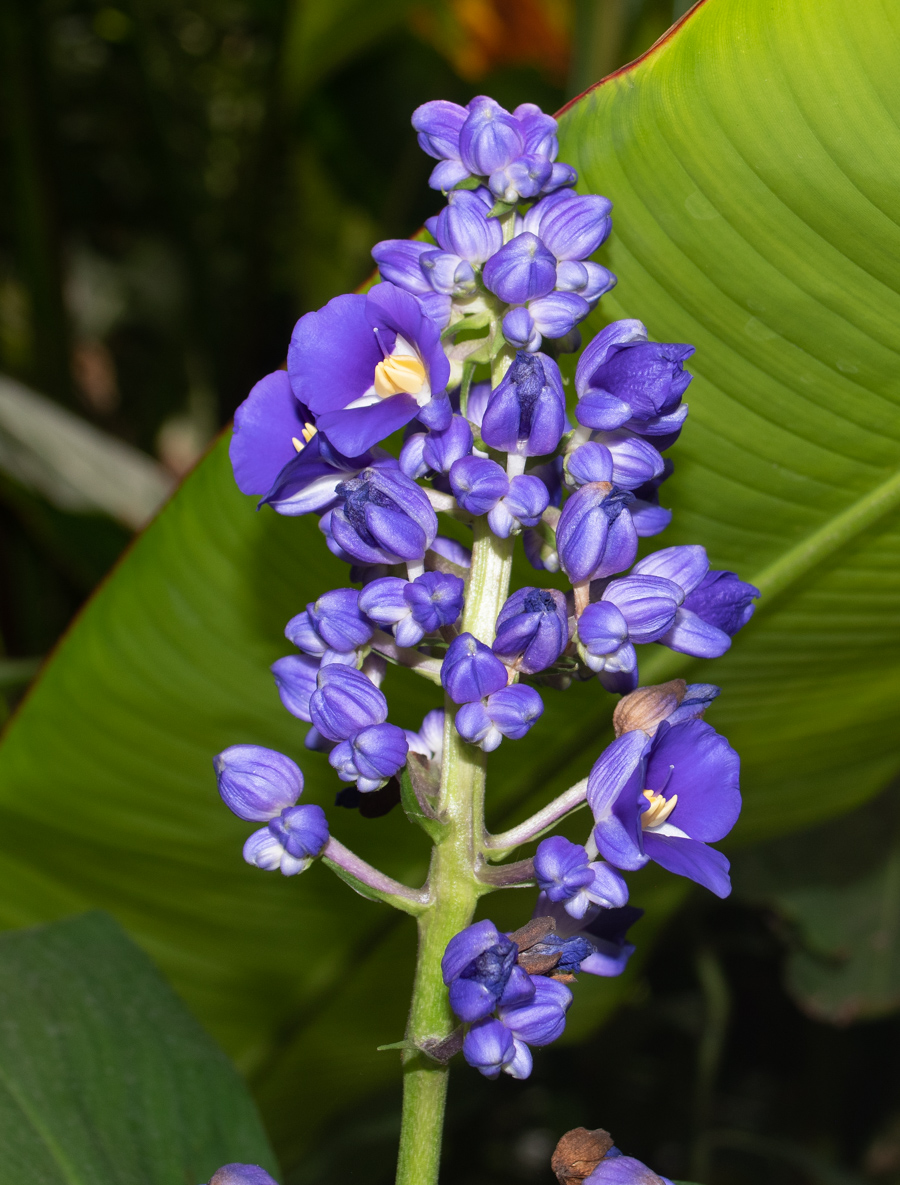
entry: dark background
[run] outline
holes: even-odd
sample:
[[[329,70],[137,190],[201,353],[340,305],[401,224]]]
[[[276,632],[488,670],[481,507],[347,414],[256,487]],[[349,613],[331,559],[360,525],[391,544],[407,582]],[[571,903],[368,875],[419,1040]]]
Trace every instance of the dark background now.
[[[489,93],[508,106],[533,100],[549,111],[648,47],[689,5],[671,0],[272,0],[125,0],[116,7],[79,0],[5,0],[0,9],[0,370],[158,460],[175,477],[187,471],[257,379],[282,363],[296,317],[362,282],[371,271],[370,246],[381,238],[409,235],[440,203],[425,183],[432,163],[417,147],[408,116],[423,101]],[[551,1146],[568,1126],[606,1126],[622,1147],[662,1172],[715,1185],[839,1185],[900,1181],[900,1022],[892,1014],[841,1026],[813,1018],[809,996],[784,973],[801,940],[776,907],[755,905],[753,856],[737,860],[739,898],[724,904],[696,895],[658,943],[632,1000],[590,1042],[539,1052],[530,1081],[490,1083],[461,1067],[451,1082],[446,1183],[548,1182]],[[130,538],[129,529],[105,515],[75,515],[0,470],[0,656],[0,712],[14,706],[35,660],[45,654]],[[338,1117],[291,1185],[347,1179],[373,1184],[391,1180],[400,1100],[385,1095]],[[888,797],[859,818],[875,825],[893,808]],[[791,867],[790,841],[781,841],[779,868]],[[844,1020],[866,1014],[849,995]],[[826,852],[835,831],[817,832]]]

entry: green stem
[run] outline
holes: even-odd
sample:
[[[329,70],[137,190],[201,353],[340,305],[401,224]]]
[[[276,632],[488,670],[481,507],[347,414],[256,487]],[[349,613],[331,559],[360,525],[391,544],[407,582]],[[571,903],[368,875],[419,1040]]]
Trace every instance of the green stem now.
[[[404,1094],[397,1185],[434,1185],[438,1176],[448,1070],[420,1051],[427,1042],[445,1039],[455,1027],[441,973],[441,958],[450,939],[471,922],[482,886],[476,879],[475,870],[483,833],[483,808],[486,754],[463,741],[454,728],[455,705],[448,698],[445,703],[444,754],[438,812],[447,827],[446,836],[434,847],[429,877],[430,905],[419,919],[419,950],[406,1038],[410,1047],[404,1055]],[[462,628],[489,644],[493,639],[497,614],[508,593],[511,571],[512,539],[502,540],[492,535],[484,518],[475,521],[472,567]]]

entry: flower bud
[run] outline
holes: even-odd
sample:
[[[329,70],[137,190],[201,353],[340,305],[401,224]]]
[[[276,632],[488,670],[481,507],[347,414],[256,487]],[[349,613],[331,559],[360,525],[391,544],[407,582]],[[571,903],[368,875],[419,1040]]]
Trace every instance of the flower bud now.
[[[264,828],[252,834],[244,844],[243,855],[246,862],[265,870],[279,869],[286,876],[295,875],[305,870],[326,845],[329,835],[327,819],[321,807],[316,805],[304,805],[287,808]]]
[[[634,431],[658,433],[677,431],[687,412],[678,406],[692,376],[683,370],[683,362],[695,352],[691,345],[648,342],[645,328],[639,321],[619,321],[607,326],[586,348],[576,368],[576,389],[580,398],[576,411],[577,420],[589,428],[605,430],[617,428],[629,422]]]
[[[446,193],[453,190],[456,185],[469,179],[470,175],[467,168],[460,160],[448,160],[439,161],[431,172],[428,183],[431,188]]]
[[[502,319],[502,328],[503,334],[507,342],[517,349],[533,352],[537,351],[540,347],[542,339],[541,333],[536,327],[533,319],[527,307],[519,306],[508,311]]]
[[[425,634],[432,633],[444,626],[452,625],[457,621],[463,609],[465,584],[463,580],[455,575],[438,572],[426,572],[407,584],[404,590],[404,597],[411,610],[412,616]]]
[[[471,294],[475,289],[475,274],[471,264],[456,254],[433,249],[429,249],[420,256],[420,264],[422,272],[435,292],[452,296]]]
[[[373,635],[371,625],[360,611],[358,603],[359,593],[352,589],[337,589],[324,593],[302,613],[291,619],[285,629],[285,636],[300,649],[316,657],[321,657],[331,650],[343,653],[351,652],[365,645]]]
[[[582,195],[566,190],[542,199],[525,214],[525,229],[539,236],[557,260],[582,260],[591,255],[608,236],[611,228],[611,201],[599,195]]]
[[[588,261],[558,260],[556,287],[558,291],[574,293],[582,297],[590,304],[595,303],[598,299],[615,286],[617,279],[613,273],[599,264]]]
[[[683,720],[699,716],[718,693],[718,689],[707,685],[694,685],[690,689],[683,679],[676,679],[659,685],[641,688],[622,699],[617,705],[613,714],[613,723],[617,738],[627,732],[640,730],[653,737],[661,721],[671,719],[683,703],[694,703],[698,709],[691,715],[684,715]],[[688,695],[698,689],[700,694]]]
[[[336,491],[342,503],[331,512],[330,530],[336,543],[353,558],[363,563],[396,563],[422,559],[437,533],[437,519],[425,493],[412,481],[399,471],[374,469],[369,467],[357,477],[341,483]]]
[[[729,571],[711,570],[706,573],[700,582],[686,597],[684,607],[697,615],[705,621],[731,637],[750,620],[755,610],[752,600],[761,595],[759,590],[752,585],[739,579],[735,573]]]
[[[613,462],[613,474],[610,480],[622,488],[634,490],[660,477],[664,471],[664,461],[657,448],[642,437],[623,429],[598,433],[599,442],[610,450]]]
[[[376,791],[391,777],[398,773],[406,762],[408,750],[408,742],[404,730],[392,724],[382,723],[364,728],[334,748],[329,756],[329,762],[344,782],[356,781],[358,789],[364,793]]]
[[[473,436],[469,421],[460,415],[454,415],[448,428],[438,432],[430,432],[424,441],[422,459],[427,468],[440,473],[448,473],[454,462],[470,454],[473,446]]]
[[[292,715],[306,722],[310,722],[310,698],[315,690],[320,664],[318,660],[306,655],[290,655],[276,661],[270,668],[275,680],[278,693],[283,705]]]
[[[474,515],[484,514],[491,510],[509,490],[509,481],[505,472],[497,463],[486,458],[468,456],[454,462],[449,473],[449,479],[452,491],[461,507]]]
[[[551,292],[545,296],[529,301],[528,309],[536,329],[543,337],[554,339],[564,338],[575,326],[590,313],[590,305],[582,296],[569,292]]]
[[[221,1167],[215,1172],[210,1180],[209,1185],[278,1185],[272,1176],[259,1166],[237,1163],[233,1163]]]
[[[310,713],[313,724],[323,736],[332,741],[343,741],[368,725],[384,723],[388,713],[387,702],[382,692],[359,670],[341,665],[333,664],[320,669],[317,679],[317,686],[310,699]]]
[[[379,242],[372,248],[371,255],[377,265],[381,279],[418,296],[433,294],[434,290],[428,278],[424,273],[421,266],[422,254],[435,250],[431,244],[412,240],[391,239]]]
[[[605,600],[588,604],[577,621],[578,647],[580,656],[587,666],[596,673],[611,667],[620,668],[625,662],[625,669],[632,669],[628,659],[634,655],[633,646],[628,653],[619,653],[628,643],[628,624],[617,606]],[[619,661],[610,664],[609,658],[617,655]]]
[[[535,674],[552,665],[565,651],[569,639],[567,606],[564,595],[559,591],[526,587],[516,591],[507,600],[498,614],[493,652],[509,665],[527,674]]]
[[[486,752],[493,752],[504,738],[517,739],[523,738],[543,713],[543,702],[535,689],[523,684],[513,684],[493,693],[484,700],[463,704],[456,715],[455,725],[461,737],[469,743],[476,744]]]
[[[614,465],[611,452],[605,445],[591,441],[579,446],[564,458],[564,471],[569,485],[577,489],[583,485],[594,482],[612,482]]]
[[[498,931],[492,922],[485,920],[468,927],[453,937],[447,945],[441,964],[444,983],[448,986],[451,1006],[461,1020],[470,1023],[488,1015],[505,995],[510,1000],[525,1000],[535,993],[533,985],[516,966],[517,944]]]
[[[509,491],[488,514],[488,523],[493,533],[501,538],[507,538],[511,534],[517,534],[524,527],[536,527],[549,504],[549,492],[546,485],[537,476],[521,474],[513,477],[509,483]]]
[[[562,188],[574,186],[578,179],[578,173],[572,166],[557,162],[553,166],[550,178],[543,189],[546,194],[558,191]]]
[[[412,126],[416,130],[418,142],[423,151],[434,158],[455,160],[459,160],[459,136],[468,115],[466,108],[446,100],[436,100],[425,103],[414,110],[411,120]]]
[[[556,534],[560,564],[573,584],[623,571],[633,564],[637,549],[637,537],[627,506],[634,496],[605,482],[593,482],[585,485],[569,498],[562,510]]]
[[[544,113],[535,103],[523,103],[516,107],[512,114],[517,119],[520,132],[524,139],[526,153],[540,155],[553,162],[558,152],[557,130],[559,125],[554,117]]]
[[[427,474],[428,466],[424,459],[424,448],[429,434],[422,432],[417,432],[406,438],[401,449],[399,459],[399,466],[401,470],[410,480],[415,481]]]
[[[552,292],[556,279],[556,259],[536,235],[523,232],[502,246],[486,262],[483,271],[483,279],[486,287],[506,303],[519,304]]]
[[[455,703],[460,704],[472,702],[498,691],[507,685],[508,671],[504,664],[495,656],[490,648],[469,633],[462,633],[451,642],[441,667],[441,679],[442,685]]]
[[[537,196],[552,176],[552,165],[549,160],[539,154],[526,154],[517,158],[504,167],[492,172],[487,183],[492,193],[501,201],[514,205],[521,200],[528,200]]]
[[[496,1078],[504,1068],[513,1061],[516,1051],[514,1040],[509,1030],[496,1018],[486,1018],[471,1027],[466,1033],[463,1044],[463,1054],[467,1063],[488,1078]]]
[[[565,397],[561,378],[557,364],[544,354],[519,352],[500,384],[491,392],[481,425],[482,437],[490,447],[527,456],[545,455],[554,452],[565,430]]]
[[[709,562],[705,548],[700,545],[680,545],[659,550],[645,557],[634,566],[632,575],[648,575],[664,578],[680,586],[686,596],[695,590],[709,571]]]
[[[240,818],[251,821],[268,821],[280,813],[284,808],[293,806],[301,795],[303,788],[303,774],[294,761],[277,751],[250,744],[238,744],[227,748],[213,759],[220,795],[226,806]]]
[[[629,640],[639,644],[658,641],[671,627],[675,619],[676,612],[684,597],[681,587],[672,581],[659,577],[635,574],[610,581],[602,596],[602,602],[610,602],[618,608],[627,623]]]
[[[441,248],[458,256],[472,264],[480,265],[496,253],[502,245],[502,233],[498,220],[488,218],[490,205],[485,203],[479,193],[468,190],[456,190],[448,194],[448,203],[438,217],[435,229],[435,237]]]
[[[463,163],[473,175],[489,175],[504,167],[524,153],[525,145],[518,121],[491,98],[479,95],[468,104],[468,115],[459,133],[459,154]]]

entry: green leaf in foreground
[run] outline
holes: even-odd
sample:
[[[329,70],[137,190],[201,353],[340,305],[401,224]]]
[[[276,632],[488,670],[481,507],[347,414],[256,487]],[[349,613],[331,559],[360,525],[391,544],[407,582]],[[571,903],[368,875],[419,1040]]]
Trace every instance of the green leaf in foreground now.
[[[737,838],[779,834],[846,811],[881,789],[900,766],[892,731],[900,689],[897,506],[900,499],[900,294],[900,93],[895,82],[900,13],[882,0],[851,8],[836,0],[785,0],[773,22],[771,0],[705,0],[666,43],[571,106],[561,121],[562,155],[616,204],[607,260],[620,279],[602,315],[641,317],[657,339],[696,343],[689,424],[673,452],[678,469],[664,500],[676,510],[673,528],[657,543],[704,542],[716,566],[734,568],[765,592],[759,614],[723,661],[693,667],[660,651],[642,658],[646,682],[681,674],[719,683],[725,692],[709,716],[743,754],[746,810]],[[217,803],[209,758],[230,743],[249,741],[280,748],[304,764],[307,799],[331,807],[337,783],[324,758],[302,750],[303,728],[281,709],[266,666],[289,649],[281,634],[285,622],[320,591],[344,583],[347,570],[326,552],[315,523],[256,513],[233,486],[222,441],[138,542],[57,652],[0,747],[0,923],[17,926],[97,905],[111,910],[158,960],[185,999],[251,1076],[279,1144],[293,1161],[324,1116],[399,1076],[399,1058],[375,1049],[402,1037],[414,934],[412,923],[360,898],[318,866],[293,882],[243,866],[238,853],[248,830]],[[505,827],[585,774],[608,737],[609,703],[586,683],[564,694],[546,691],[546,715],[525,741],[504,744],[491,759],[489,819]],[[394,876],[414,884],[426,868],[427,838],[397,811],[377,820],[330,809],[339,838]],[[392,669],[385,684],[395,723],[412,728],[440,701],[438,688]],[[620,989],[598,982],[582,989],[570,1023],[588,1027]],[[530,907],[530,900],[508,893],[488,906],[499,922]]]
[[[233,1067],[193,1019],[147,958],[108,916],[94,912],[75,919],[0,937],[0,1185],[192,1185],[207,1180],[219,1165],[235,1161],[261,1164],[274,1172],[274,1162],[254,1106]]]

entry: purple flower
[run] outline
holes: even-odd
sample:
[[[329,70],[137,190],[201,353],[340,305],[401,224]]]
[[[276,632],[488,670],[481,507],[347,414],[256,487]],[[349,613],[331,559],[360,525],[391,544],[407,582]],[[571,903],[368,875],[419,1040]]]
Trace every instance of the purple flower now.
[[[470,1023],[489,1015],[501,1000],[508,1003],[523,1002],[533,996],[535,988],[531,978],[515,964],[519,947],[505,935],[500,933],[492,922],[485,920],[469,926],[451,939],[446,948],[441,964],[444,983],[448,986],[450,1005],[461,1020]]]
[[[611,1149],[598,1164],[591,1174],[584,1180],[584,1185],[673,1185],[670,1179],[659,1176],[640,1161],[623,1155],[616,1150]]]
[[[244,494],[263,495],[267,493],[280,472],[304,445],[315,433],[312,412],[294,397],[287,372],[278,370],[258,381],[235,413],[234,430],[229,447],[229,453],[238,487]]]
[[[360,594],[360,605],[372,620],[385,627],[393,627],[395,639],[400,646],[416,646],[425,634],[434,632],[442,626],[451,625],[458,619],[463,607],[464,583],[458,576],[428,571],[410,582],[396,577],[386,577],[375,580],[365,587]]]
[[[673,473],[673,462],[669,459],[665,459],[661,475],[634,490],[635,498],[631,511],[638,537],[650,537],[660,533],[669,525],[673,513],[659,505],[659,486]]]
[[[473,294],[476,288],[476,279],[472,264],[455,253],[431,249],[422,254],[420,258],[421,269],[435,292],[449,296],[467,296]]]
[[[441,681],[444,688],[456,704],[476,702],[507,686],[508,671],[505,665],[495,656],[490,648],[469,633],[463,633],[456,637],[449,646],[441,667]]]
[[[322,807],[315,805],[287,807],[265,827],[253,833],[244,844],[243,855],[246,862],[268,871],[278,869],[287,877],[304,871],[325,846],[329,837],[328,823]]]
[[[241,819],[252,821],[267,821],[278,815],[283,809],[293,806],[303,792],[303,773],[293,760],[276,751],[251,744],[232,745],[213,759],[220,795],[226,806]]]
[[[617,277],[602,265],[588,261],[565,260],[558,262],[556,290],[560,292],[571,292],[581,296],[592,306],[603,295],[617,284]]]
[[[759,590],[752,585],[739,579],[735,573],[729,571],[713,570],[706,573],[697,587],[689,593],[684,602],[684,608],[695,614],[708,624],[718,629],[731,637],[748,623],[755,610],[753,599],[761,595]]]
[[[530,999],[521,1003],[499,1006],[497,1018],[484,1018],[473,1024],[464,1038],[463,1054],[467,1062],[488,1078],[496,1078],[502,1070],[517,1079],[525,1079],[531,1074],[532,1060],[529,1046],[545,1046],[557,1039],[565,1029],[565,1016],[573,998],[569,989],[557,980],[541,977],[531,977],[535,992]]]
[[[434,252],[433,246],[429,243],[412,240],[387,240],[377,243],[371,253],[382,279],[414,295],[426,313],[442,329],[449,323],[452,302],[450,296],[440,289],[436,289],[432,281],[432,270],[426,267],[423,256]]]
[[[422,460],[427,468],[440,473],[448,473],[455,461],[467,456],[472,452],[473,436],[470,424],[465,418],[459,415],[454,415],[449,426],[441,431],[432,431],[423,439]]]
[[[592,903],[581,919],[573,918],[566,909],[565,904],[552,902],[544,891],[538,897],[533,917],[551,916],[554,920],[556,941],[567,942],[577,939],[586,945],[585,950],[575,970],[604,977],[615,977],[621,974],[635,948],[627,939],[627,931],[642,915],[644,911],[628,905],[611,909]]]
[[[380,723],[362,729],[336,746],[329,755],[329,762],[344,782],[356,781],[358,789],[364,793],[377,790],[391,777],[398,773],[407,760],[408,742],[404,730],[392,724]]]
[[[504,316],[502,322],[502,332],[507,342],[518,350],[523,350],[529,352],[536,352],[542,344],[542,336],[526,306],[518,306],[509,310]]]
[[[620,874],[610,865],[600,861],[591,862],[585,849],[560,836],[552,836],[542,841],[538,846],[534,859],[535,875],[539,888],[551,902],[562,904],[569,917],[583,919],[591,905],[596,905],[607,909],[623,907],[628,902],[628,888]]]
[[[492,532],[500,538],[507,538],[512,534],[517,534],[524,527],[535,527],[539,523],[544,512],[549,504],[549,491],[538,476],[519,474],[510,479],[508,492],[488,513],[488,522]]]
[[[429,761],[440,764],[443,752],[445,713],[443,709],[434,709],[426,714],[418,732],[405,730],[410,752],[414,752],[426,757]]]
[[[565,394],[557,364],[544,354],[520,351],[499,385],[491,392],[481,425],[482,438],[491,448],[526,456],[544,455],[554,452],[565,430]]]
[[[607,482],[591,482],[581,487],[564,505],[556,531],[556,540],[560,563],[573,584],[623,571],[634,562],[637,549],[637,537],[628,507],[634,496],[630,492],[621,490]]]
[[[362,563],[397,563],[422,559],[436,536],[437,519],[425,493],[412,481],[400,472],[368,468],[356,477],[341,483],[336,490],[342,503],[331,512],[330,531],[336,543],[348,554]]]
[[[707,845],[725,837],[735,824],[740,811],[739,758],[727,741],[703,721],[695,719],[674,725],[664,720],[650,739],[642,730],[626,732],[609,746],[595,764],[589,777],[587,797],[595,818],[594,838],[601,856],[621,869],[638,869],[652,859],[670,871],[697,881],[722,898],[730,892],[727,858]]]
[[[499,200],[511,204],[536,197],[551,179],[553,171],[551,161],[538,154],[527,154],[517,158],[504,167],[493,172],[489,177],[488,184],[491,191]]]
[[[459,136],[468,114],[466,108],[446,100],[435,100],[417,107],[411,118],[413,128],[417,131],[419,146],[429,155],[437,159],[459,160]]]
[[[209,1185],[277,1185],[273,1177],[259,1166],[236,1163],[232,1163],[223,1166],[216,1171],[210,1180]]]
[[[387,719],[388,709],[384,694],[360,671],[344,665],[331,664],[321,668],[317,676],[316,689],[310,697],[309,708],[312,723],[323,736],[332,741],[343,741],[370,725],[383,723]]]
[[[295,327],[288,356],[288,368],[293,392],[314,412],[317,426],[339,450],[349,455],[358,455],[417,416],[430,427],[445,427],[451,414],[446,392],[450,366],[441,344],[439,326],[427,316],[414,296],[385,281],[366,295],[343,295],[331,300],[323,309],[304,315]]]
[[[542,199],[525,214],[524,230],[538,236],[558,261],[587,259],[608,236],[611,228],[610,212],[613,204],[606,198],[599,195],[580,195],[567,188]]]
[[[612,475],[609,479],[621,488],[635,490],[662,476],[665,463],[657,448],[642,437],[624,429],[594,434],[596,443],[583,445],[570,456],[574,457],[582,449],[593,447],[604,447],[609,450],[612,461]]]
[[[468,456],[458,460],[452,465],[449,475],[450,486],[460,506],[473,515],[486,514],[495,507],[499,500],[507,494],[509,489],[509,481],[505,472],[496,462],[482,457]]]
[[[502,233],[498,220],[488,218],[492,198],[486,191],[458,190],[448,195],[448,203],[438,216],[434,231],[436,239],[441,248],[478,267],[496,253],[502,245]]]
[[[571,292],[557,291],[529,301],[527,307],[536,332],[549,339],[560,339],[571,333],[575,326],[590,313],[590,303],[582,296]]]
[[[518,120],[507,112],[494,100],[486,96],[479,96],[468,103],[468,114],[459,134],[459,152],[462,162],[472,175],[489,175],[504,168],[518,157],[524,154],[525,142]]]
[[[307,655],[289,655],[274,662],[270,669],[275,679],[277,690],[283,706],[294,716],[306,722],[310,722],[310,699],[316,688],[316,680],[320,667],[319,661]]]
[[[514,684],[503,688],[478,701],[466,703],[461,706],[455,717],[455,725],[460,735],[469,743],[476,744],[485,752],[495,751],[504,737],[517,740],[524,737],[543,712],[543,703],[536,689],[520,684]]]
[[[485,286],[503,301],[512,304],[522,304],[537,297],[545,296],[553,290],[556,280],[556,259],[536,235],[523,232],[506,243],[488,259],[484,266],[483,277]]]
[[[535,674],[552,665],[564,652],[569,641],[568,614],[564,595],[556,590],[539,589],[529,586],[512,593],[498,614],[493,652],[510,666],[527,674]]]
[[[337,503],[337,487],[341,482],[355,477],[368,466],[395,470],[398,466],[396,458],[377,447],[357,457],[345,457],[332,447],[322,433],[316,433],[276,476],[270,488],[260,502],[260,506],[269,504],[278,514],[295,517],[312,512],[322,513]]]
[[[681,405],[681,398],[691,380],[691,375],[683,370],[683,362],[694,353],[694,346],[648,342],[646,328],[637,320],[622,320],[607,326],[585,349],[576,368],[576,390],[579,396],[576,415],[579,422],[593,429],[610,430],[627,425],[632,431],[645,435],[677,435],[688,409]]]
[[[324,593],[313,603],[308,604],[306,610],[291,619],[285,629],[285,636],[300,649],[313,656],[327,661],[330,651],[348,655],[368,643],[372,635],[372,625],[359,610],[359,593],[352,589],[337,589]]]

